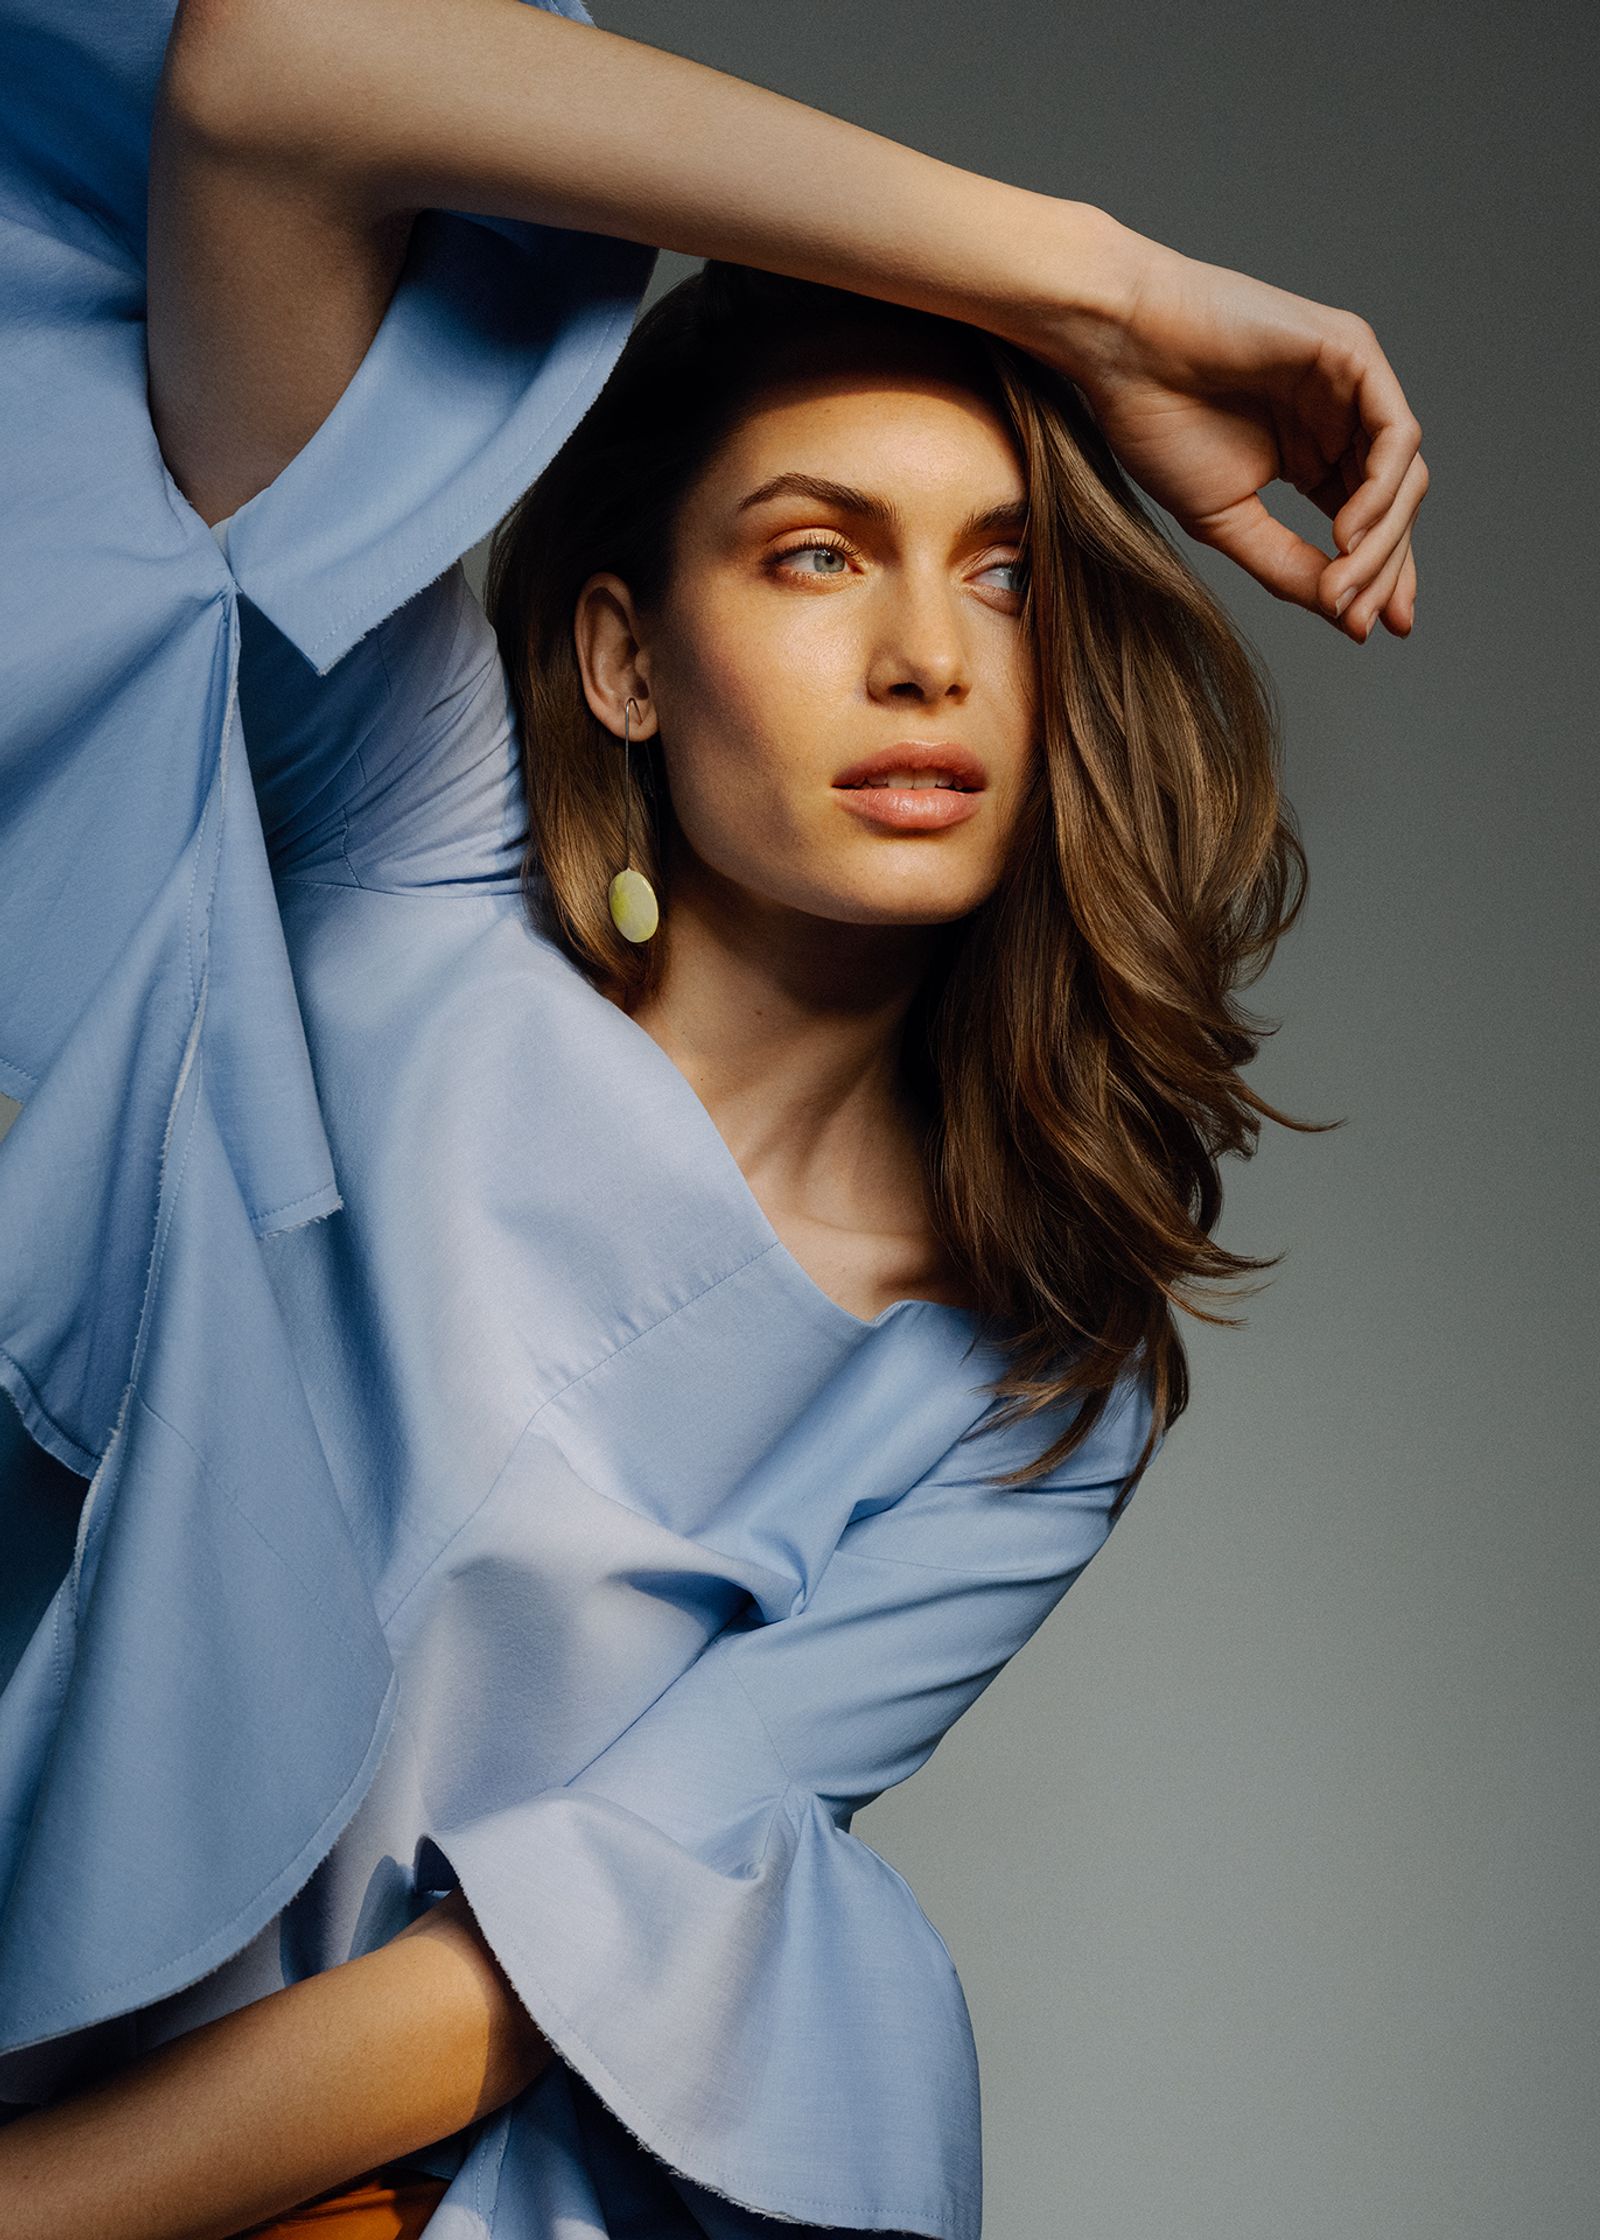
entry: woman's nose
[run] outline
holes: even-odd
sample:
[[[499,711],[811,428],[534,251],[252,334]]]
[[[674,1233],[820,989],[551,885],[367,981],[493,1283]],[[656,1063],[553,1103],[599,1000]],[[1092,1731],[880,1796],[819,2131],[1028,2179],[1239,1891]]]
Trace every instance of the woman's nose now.
[[[907,571],[884,583],[878,607],[868,681],[874,693],[928,700],[964,697],[970,685],[970,658],[957,589],[943,580],[935,582]]]

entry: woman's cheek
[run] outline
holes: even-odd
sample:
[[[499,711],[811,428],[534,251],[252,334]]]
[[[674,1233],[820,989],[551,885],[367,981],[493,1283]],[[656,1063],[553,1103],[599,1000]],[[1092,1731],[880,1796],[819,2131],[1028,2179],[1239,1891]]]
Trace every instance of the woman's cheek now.
[[[702,730],[690,751],[666,754],[666,767],[674,814],[693,853],[721,875],[741,879],[773,849],[772,804],[759,769],[735,734],[709,739]]]

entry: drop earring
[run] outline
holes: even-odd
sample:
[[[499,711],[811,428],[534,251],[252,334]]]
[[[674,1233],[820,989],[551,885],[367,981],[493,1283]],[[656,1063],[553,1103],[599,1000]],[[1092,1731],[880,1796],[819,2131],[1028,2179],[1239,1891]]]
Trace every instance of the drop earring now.
[[[609,910],[619,933],[632,944],[648,942],[659,926],[659,907],[655,890],[646,875],[631,868],[632,783],[629,711],[637,704],[630,695],[624,709],[625,805],[624,868],[615,874],[609,885]]]

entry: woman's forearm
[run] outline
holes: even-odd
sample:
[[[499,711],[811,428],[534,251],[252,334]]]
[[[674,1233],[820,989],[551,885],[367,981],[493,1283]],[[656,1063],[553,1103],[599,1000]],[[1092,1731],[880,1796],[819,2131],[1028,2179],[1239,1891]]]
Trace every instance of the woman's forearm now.
[[[156,109],[152,150],[148,332],[152,413],[162,450],[185,495],[213,521],[263,488],[314,434],[354,374],[394,291],[413,214],[433,207],[543,222],[778,271],[959,319],[1002,335],[1076,378],[1121,464],[1193,535],[1227,553],[1278,596],[1317,609],[1363,640],[1381,612],[1395,632],[1409,631],[1416,585],[1410,527],[1428,484],[1417,422],[1370,326],[1361,318],[1164,248],[1088,202],[1039,193],[957,167],[716,69],[508,0],[180,0]],[[1259,492],[1279,476],[1293,479],[1335,523],[1338,556],[1329,556],[1267,513]]]
[[[306,176],[345,182],[374,214],[435,206],[551,223],[793,274],[1013,332],[1036,306],[1054,318],[1077,307],[1096,326],[1122,306],[1133,234],[1090,203],[1059,200],[963,169],[716,69],[511,0],[185,0],[174,45],[175,90],[223,141]]]
[[[484,1946],[458,1894],[436,1906],[390,1943],[211,2022],[157,2049],[100,2085],[0,2128],[0,2240],[215,2240],[445,2136],[511,2100],[554,2058]]]

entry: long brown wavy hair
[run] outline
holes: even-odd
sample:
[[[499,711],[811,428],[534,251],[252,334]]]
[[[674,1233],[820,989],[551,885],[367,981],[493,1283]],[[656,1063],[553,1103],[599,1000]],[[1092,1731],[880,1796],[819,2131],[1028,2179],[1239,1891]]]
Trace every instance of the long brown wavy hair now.
[[[660,944],[630,945],[615,931],[605,897],[625,841],[622,758],[584,696],[572,629],[579,588],[597,570],[619,574],[647,617],[668,588],[676,511],[725,436],[766,387],[832,346],[835,364],[891,351],[957,368],[1011,431],[1028,490],[1023,620],[1037,663],[1042,756],[1002,879],[990,898],[943,933],[906,1025],[903,1063],[931,1118],[923,1147],[934,1221],[982,1321],[1006,1354],[996,1424],[1073,1404],[1070,1426],[1030,1464],[993,1482],[1020,1485],[1054,1469],[1091,1433],[1122,1373],[1137,1363],[1154,1404],[1150,1435],[1118,1497],[1114,1516],[1190,1395],[1187,1362],[1173,1307],[1220,1325],[1241,1321],[1205,1304],[1201,1286],[1232,1285],[1227,1304],[1260,1288],[1239,1280],[1277,1262],[1229,1252],[1210,1235],[1221,1213],[1220,1157],[1255,1151],[1261,1119],[1311,1129],[1261,1099],[1239,1076],[1274,1025],[1241,1010],[1234,991],[1258,978],[1304,902],[1306,859],[1281,787],[1276,695],[1259,659],[1141,501],[1073,382],[981,328],[844,291],[713,259],[640,317],[599,399],[494,536],[486,595],[520,721],[530,823],[523,879],[531,913],[605,992],[631,1010],[657,983]],[[672,816],[657,756],[635,757],[631,856],[663,894]]]

